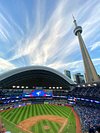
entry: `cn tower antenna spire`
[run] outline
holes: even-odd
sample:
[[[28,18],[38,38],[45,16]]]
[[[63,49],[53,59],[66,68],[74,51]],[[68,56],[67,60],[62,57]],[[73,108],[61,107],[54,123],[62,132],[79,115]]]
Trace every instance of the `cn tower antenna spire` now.
[[[74,25],[75,23],[75,27],[77,27],[77,23],[75,18],[73,14],[72,14]]]

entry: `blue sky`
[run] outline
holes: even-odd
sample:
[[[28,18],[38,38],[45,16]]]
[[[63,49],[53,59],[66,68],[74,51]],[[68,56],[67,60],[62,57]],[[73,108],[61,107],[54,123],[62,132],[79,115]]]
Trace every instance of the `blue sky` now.
[[[70,70],[73,74],[77,72],[84,73],[84,69],[78,39],[73,33],[74,26],[72,16],[73,13],[77,21],[77,23],[83,27],[83,31],[82,35],[85,42],[87,48],[97,71],[100,75],[100,8],[100,0],[74,0],[76,1],[68,0],[0,0],[0,74],[1,74],[9,70],[25,66],[37,65],[41,65],[50,67],[55,69],[63,73],[64,69]]]

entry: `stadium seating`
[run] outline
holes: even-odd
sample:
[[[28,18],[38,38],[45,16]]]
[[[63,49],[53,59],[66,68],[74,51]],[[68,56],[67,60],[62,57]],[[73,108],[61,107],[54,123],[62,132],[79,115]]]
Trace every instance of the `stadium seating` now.
[[[90,131],[88,130],[92,127],[93,127],[95,132],[98,125],[99,127],[100,125],[99,126],[100,122],[100,109],[86,106],[80,106],[82,105],[78,106],[77,105],[73,108],[76,110],[80,117],[82,125],[82,129],[85,133],[85,131]]]
[[[95,87],[97,86],[93,87],[90,87],[88,86],[86,87],[77,87],[70,92],[70,95],[72,95],[76,97],[86,97],[96,99],[100,99],[100,87],[99,86]]]
[[[23,89],[0,89],[0,98],[2,99],[0,103],[0,109],[6,109],[18,107],[27,105],[37,103],[41,103],[48,102],[50,104],[66,105],[70,103],[69,101],[70,99],[72,104],[72,102],[77,103],[72,105],[79,116],[81,121],[82,129],[83,133],[90,132],[88,133],[92,133],[91,131],[95,130],[94,131],[94,133],[99,133],[100,131],[100,87],[96,86],[89,87],[91,86],[84,87],[80,86],[82,87],[74,87],[76,88],[69,92],[57,90],[53,90],[53,95],[54,97],[50,99],[45,98],[41,98],[37,100],[38,99],[30,100],[32,99],[28,100],[22,98]],[[78,98],[82,99],[82,100],[78,100]],[[92,102],[90,102],[91,100],[92,98]],[[96,101],[96,102],[93,101],[97,100]],[[84,101],[83,98],[85,99]],[[11,102],[8,102],[9,101]],[[96,132],[97,131],[99,132]]]

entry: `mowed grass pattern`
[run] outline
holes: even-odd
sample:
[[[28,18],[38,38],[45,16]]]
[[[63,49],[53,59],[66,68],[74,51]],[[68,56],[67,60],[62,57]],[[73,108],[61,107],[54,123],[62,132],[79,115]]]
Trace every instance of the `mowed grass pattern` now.
[[[66,118],[68,118],[68,123],[65,127],[63,131],[63,133],[76,133],[76,128],[75,119],[73,113],[71,112],[71,108],[64,106],[60,106],[44,104],[36,104],[32,105],[26,106],[20,108],[16,108],[11,110],[6,110],[8,111],[2,112],[0,113],[2,118],[6,120],[11,124],[12,124],[13,128],[13,131],[15,127],[16,128],[14,125],[15,124],[17,125],[18,124],[22,121],[26,119],[34,116],[43,115],[53,115],[60,116]],[[41,121],[34,125],[35,126],[30,127],[30,131],[34,132],[35,133],[57,133],[60,128],[60,125],[58,123],[47,120],[41,120]],[[51,128],[47,130],[46,131],[43,127],[45,126],[49,126]],[[14,132],[12,131],[12,133],[23,133],[19,131],[16,132],[14,131]],[[7,128],[6,124],[4,121],[6,128]]]

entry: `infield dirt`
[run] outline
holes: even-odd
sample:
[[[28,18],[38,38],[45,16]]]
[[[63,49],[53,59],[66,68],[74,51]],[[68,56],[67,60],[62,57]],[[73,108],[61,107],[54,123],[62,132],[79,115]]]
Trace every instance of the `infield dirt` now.
[[[62,128],[59,129],[61,130],[57,132],[61,133],[63,129],[62,124],[63,126],[67,124],[68,121],[67,118],[59,117],[61,116],[49,115],[40,115],[42,116],[38,116],[32,117],[20,122],[17,126],[23,130],[29,133],[33,133],[29,130],[30,128],[30,127],[34,126],[36,124],[40,121],[43,120],[47,120],[55,122],[60,124]]]

